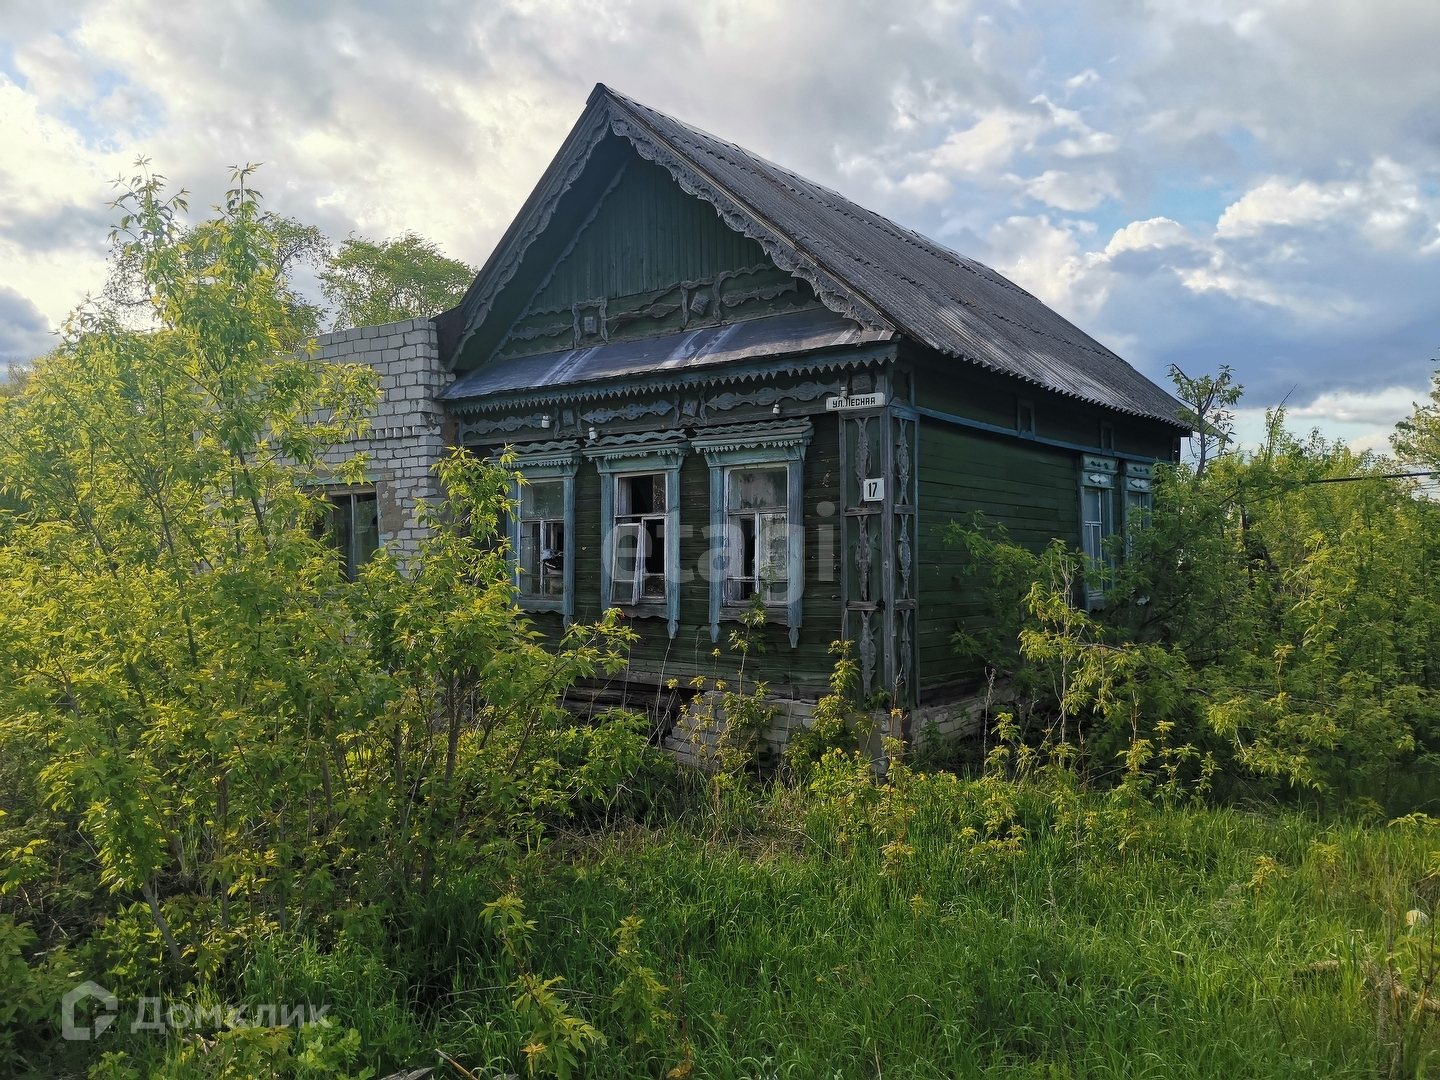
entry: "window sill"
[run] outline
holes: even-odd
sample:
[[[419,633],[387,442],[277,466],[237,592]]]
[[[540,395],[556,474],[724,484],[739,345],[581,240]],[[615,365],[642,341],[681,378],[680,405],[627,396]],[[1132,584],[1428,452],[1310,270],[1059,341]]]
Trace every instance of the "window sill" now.
[[[765,625],[789,626],[788,611],[788,604],[783,603],[768,603],[764,605],[765,617]],[[750,613],[751,609],[749,605],[727,605],[722,606],[720,614],[721,621],[743,621]]]
[[[552,612],[563,612],[564,606],[564,598],[542,598],[521,596],[516,599],[517,606],[523,611]]]
[[[639,605],[614,603],[612,607],[617,608],[625,618],[651,618],[668,619],[668,606],[664,600],[657,600]]]

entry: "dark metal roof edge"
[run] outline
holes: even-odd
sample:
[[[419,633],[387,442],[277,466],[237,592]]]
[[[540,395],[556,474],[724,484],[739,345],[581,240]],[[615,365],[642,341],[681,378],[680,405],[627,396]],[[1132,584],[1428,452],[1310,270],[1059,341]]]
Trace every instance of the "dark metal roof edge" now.
[[[640,148],[643,156],[667,168],[684,190],[713,204],[730,226],[760,242],[780,267],[807,280],[826,306],[863,324],[867,321],[852,309],[857,299],[888,324],[940,354],[970,362],[990,371],[1093,405],[1129,415],[1155,420],[1189,431],[1175,417],[1117,405],[1088,396],[1072,388],[1062,387],[996,366],[943,345],[882,305],[815,252],[803,252],[803,257],[813,262],[848,295],[843,298],[810,276],[813,271],[803,264],[787,265],[787,243],[800,255],[798,245],[718,180],[696,160],[654,129],[638,110],[649,109],[601,84],[596,88],[626,112],[626,116],[643,127],[647,135],[677,160],[704,176],[709,185],[687,184],[671,163],[645,154],[633,132],[615,128]],[[729,141],[694,128],[696,132],[744,156],[833,196],[846,206],[829,208],[845,214],[849,206],[864,212],[860,219],[873,228],[889,227],[896,236],[973,273],[985,273],[999,285],[1048,308],[1039,298],[986,265],[964,256],[853,202],[840,194],[765,159]],[[1165,395],[1164,391],[1117,354],[1072,323],[1068,324],[1085,339],[1079,347],[1125,366]],[[713,192],[722,192],[740,213],[733,213],[718,201]],[[1049,337],[1033,327],[1015,324],[1031,333]],[[988,312],[991,316],[1014,323],[1002,313]],[[908,283],[921,292],[929,291],[912,280]],[[666,118],[681,127],[691,127],[677,120]],[[965,302],[959,297],[947,297],[950,301]],[[763,172],[759,178],[770,180]]]
[[[1119,405],[958,352],[874,299],[820,254],[806,249],[778,225],[762,216],[747,200],[730,189],[689,152],[677,146],[647,119],[648,108],[598,82],[588,97],[585,110],[453,313],[463,320],[452,351],[441,359],[450,370],[495,298],[516,273],[533,241],[547,226],[559,202],[585,168],[594,149],[610,131],[628,140],[640,156],[665,168],[684,191],[711,204],[729,227],[757,241],[780,268],[806,281],[826,307],[871,329],[900,332],[940,354],[1060,395],[1123,414],[1155,420],[1188,432],[1175,416]],[[763,182],[778,183],[766,169],[830,196],[843,205],[827,207],[833,212],[854,216],[875,229],[887,228],[909,243],[1044,306],[1038,298],[985,265],[953,251],[844,197],[733,143],[657,113],[683,130],[690,130],[763,167],[755,172]],[[1064,343],[1125,367],[1181,408],[1170,395],[1097,340],[1066,321],[1084,340]],[[1013,325],[1048,338],[1044,332],[1019,322]],[[655,386],[695,385],[668,380]],[[990,316],[1014,323],[1003,314],[986,310]],[[907,278],[911,286],[923,293],[930,291]],[[966,302],[947,294],[949,301]]]
[[[1167,424],[1189,434],[1192,428],[1180,422],[1176,416],[1169,416],[1119,405],[1090,397],[1073,390],[1057,387],[1012,371],[999,368],[981,359],[952,350],[936,348],[927,344],[927,348],[944,357],[975,365],[990,373],[1017,381],[1065,397],[1117,413]],[[1184,407],[1176,400],[1177,411]]]
[[[757,241],[778,267],[806,281],[826,307],[871,329],[895,331],[901,325],[815,253],[804,249],[797,240],[761,214],[690,155],[678,148],[635,110],[641,106],[607,88],[608,99],[620,116],[612,117],[611,129],[630,140],[642,157],[665,168],[685,192],[711,204],[730,228]]]
[[[638,390],[670,391],[698,387],[724,385],[779,374],[793,375],[834,370],[894,357],[897,346],[895,340],[838,346],[753,361],[735,360],[705,368],[682,370],[667,378],[657,379],[650,375],[625,375],[540,389],[501,392],[446,400],[445,406],[453,415],[468,415],[541,403],[594,400],[618,396]]]

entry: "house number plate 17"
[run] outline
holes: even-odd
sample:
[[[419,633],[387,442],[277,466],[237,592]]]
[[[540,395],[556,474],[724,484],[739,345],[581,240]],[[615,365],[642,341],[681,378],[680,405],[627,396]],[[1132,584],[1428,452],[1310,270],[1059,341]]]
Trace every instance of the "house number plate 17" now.
[[[885,497],[885,481],[884,477],[864,479],[862,485],[862,502],[883,502]]]

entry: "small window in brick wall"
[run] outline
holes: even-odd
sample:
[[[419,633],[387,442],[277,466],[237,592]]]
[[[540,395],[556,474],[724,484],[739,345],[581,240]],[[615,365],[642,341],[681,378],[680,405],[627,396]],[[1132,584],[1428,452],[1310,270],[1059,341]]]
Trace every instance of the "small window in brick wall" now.
[[[342,557],[346,580],[356,581],[360,569],[380,548],[377,495],[373,490],[330,493],[327,498],[330,508],[325,532]]]

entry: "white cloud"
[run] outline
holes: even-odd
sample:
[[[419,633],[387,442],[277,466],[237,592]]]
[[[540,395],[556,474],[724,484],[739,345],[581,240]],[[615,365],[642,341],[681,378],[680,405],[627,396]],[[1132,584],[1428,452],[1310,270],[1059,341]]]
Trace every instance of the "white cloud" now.
[[[1416,402],[1428,400],[1429,389],[1393,386],[1375,390],[1340,389],[1325,391],[1303,405],[1286,404],[1286,427],[1301,434],[1317,428],[1328,438],[1342,440],[1354,450],[1389,453],[1391,436],[1397,423],[1412,413]],[[1252,449],[1262,444],[1265,432],[1265,408],[1256,407],[1237,410],[1237,430],[1242,446]]]
[[[1156,217],[1150,219],[1135,221],[1116,231],[1106,246],[1105,254],[1112,258],[1123,253],[1139,251],[1157,251],[1175,248],[1204,249],[1204,244],[1193,236],[1184,226],[1166,217]]]
[[[995,268],[1067,316],[1083,320],[1094,316],[1103,305],[1109,290],[1110,278],[1105,271],[1105,257],[1102,253],[1084,252],[1080,242],[1084,228],[1074,223],[1052,223],[1047,215],[1033,217],[1013,216],[995,225],[987,236],[992,261]]]
[[[1347,424],[1381,425],[1388,428],[1412,413],[1417,402],[1428,401],[1429,387],[1415,388],[1396,386],[1377,390],[1333,390],[1320,394],[1306,405],[1289,408],[1289,415],[1298,420]]]
[[[1050,117],[1033,112],[1022,112],[1006,108],[996,108],[985,113],[969,128],[951,133],[932,155],[930,161],[933,168],[951,174],[990,174],[1008,166],[1017,154],[1033,148],[1038,139],[1054,127]]]
[[[1028,180],[1014,178],[1029,196],[1054,208],[1070,211],[1084,211],[1092,209],[1107,198],[1119,198],[1121,193],[1113,176],[1108,173],[1079,174],[1056,170],[1047,170],[1041,174]]]
[[[652,0],[497,0],[469,7],[347,3],[158,5],[140,0],[39,0],[6,8],[0,75],[0,284],[31,305],[2,307],[0,322],[17,328],[37,311],[50,326],[103,277],[106,182],[142,152],[205,206],[217,196],[230,163],[265,160],[259,181],[271,207],[318,223],[334,236],[420,231],[469,262],[482,261],[600,81],[757,151],[995,265],[1158,375],[1172,359],[1189,368],[1230,361],[1256,393],[1274,400],[1290,388],[1419,385],[1440,335],[1440,119],[1440,5],[1431,0],[1147,0],[1142,4],[927,0],[898,6],[885,0]]]
[[[1373,244],[1386,245],[1402,242],[1421,219],[1425,208],[1413,171],[1383,156],[1376,159],[1364,179],[1290,183],[1280,178],[1268,178],[1225,209],[1217,224],[1216,235],[1223,239],[1256,236],[1268,228],[1316,225],[1341,219],[1354,223]]]

